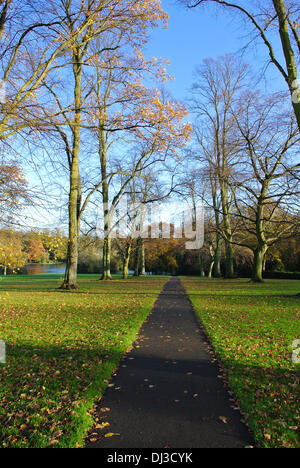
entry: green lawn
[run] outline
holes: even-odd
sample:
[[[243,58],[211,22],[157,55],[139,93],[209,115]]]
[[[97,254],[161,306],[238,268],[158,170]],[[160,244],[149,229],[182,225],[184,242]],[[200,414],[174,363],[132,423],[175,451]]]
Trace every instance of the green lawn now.
[[[204,280],[192,278],[182,278],[183,283],[206,330],[219,357],[223,363],[226,370],[230,386],[234,392],[253,432],[257,443],[262,447],[299,447],[300,410],[299,365],[292,362],[292,342],[300,337],[300,297],[296,295],[300,292],[300,281],[270,280],[258,285],[245,280]]]
[[[141,325],[149,313],[156,298],[167,278],[153,277],[105,282],[98,281],[99,275],[79,275],[80,291],[66,292],[56,289],[61,283],[61,277],[43,276],[34,277],[26,276],[8,277],[0,281],[0,338],[7,343],[7,365],[0,364],[0,447],[78,447],[83,445],[85,435],[93,423],[93,409],[95,401],[100,399],[111,375],[121,357],[131,345]]]

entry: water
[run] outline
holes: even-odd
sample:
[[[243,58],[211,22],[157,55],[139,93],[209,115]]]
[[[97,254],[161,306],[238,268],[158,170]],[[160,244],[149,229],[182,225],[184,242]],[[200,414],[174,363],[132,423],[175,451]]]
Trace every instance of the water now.
[[[66,264],[62,263],[63,264],[30,264],[26,265],[26,269],[28,274],[31,275],[64,275],[65,273],[66,268]]]

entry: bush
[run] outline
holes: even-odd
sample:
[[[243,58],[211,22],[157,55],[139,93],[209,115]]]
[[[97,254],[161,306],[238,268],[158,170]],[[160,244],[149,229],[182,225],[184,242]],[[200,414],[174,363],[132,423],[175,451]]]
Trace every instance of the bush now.
[[[300,280],[300,272],[295,272],[275,271],[268,271],[263,274],[263,275],[265,279],[281,279],[296,280]]]

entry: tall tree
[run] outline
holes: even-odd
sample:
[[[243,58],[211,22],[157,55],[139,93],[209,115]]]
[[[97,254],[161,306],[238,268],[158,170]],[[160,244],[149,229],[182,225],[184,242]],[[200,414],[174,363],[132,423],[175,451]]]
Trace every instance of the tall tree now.
[[[298,2],[291,0],[269,0],[248,2],[238,1],[212,0],[184,0],[185,3],[192,8],[209,3],[217,4],[221,7],[234,10],[242,15],[252,27],[257,35],[265,46],[271,62],[275,66],[286,82],[292,99],[292,104],[299,128],[300,130],[300,93],[297,69],[297,63],[299,63],[300,49],[299,22],[299,7]],[[277,49],[277,44],[278,38],[281,45],[281,51]],[[274,34],[274,29],[278,30],[277,34]]]
[[[237,215],[242,222],[245,235],[239,234],[239,244],[250,247],[254,252],[253,282],[263,282],[263,267],[267,250],[281,239],[291,237],[299,228],[299,223],[295,227],[296,220],[294,211],[289,209],[293,196],[300,196],[299,182],[290,173],[294,171],[300,172],[300,164],[295,162],[300,142],[300,138],[297,125],[289,114],[285,114],[283,104],[278,105],[279,99],[277,95],[269,97],[253,95],[245,97],[243,111],[237,118],[237,123],[244,142],[241,151],[248,156],[241,161],[241,171],[243,178],[236,181],[238,189],[234,192]]]
[[[226,254],[226,268],[225,277],[230,278],[234,277],[232,214],[233,197],[231,179],[239,159],[239,143],[236,130],[236,124],[232,109],[237,107],[238,99],[241,92],[246,85],[246,79],[248,72],[248,67],[230,55],[217,60],[211,59],[205,60],[203,65],[197,69],[196,80],[191,92],[192,96],[190,107],[195,116],[195,124],[196,142],[198,146],[196,157],[201,164],[205,163],[206,171],[209,175],[211,185],[213,202],[216,215],[216,223],[221,229],[220,234],[224,237]],[[220,212],[216,193],[220,193]],[[222,225],[218,218],[222,215]]]
[[[65,43],[63,60],[57,60],[52,71],[57,74],[60,70],[69,67],[72,74],[73,102],[66,102],[66,96],[55,92],[49,74],[44,82],[49,94],[53,96],[55,104],[51,119],[47,111],[45,127],[50,124],[58,133],[65,144],[65,149],[68,159],[70,185],[69,200],[69,241],[67,266],[65,280],[62,287],[68,289],[76,288],[78,253],[78,241],[80,229],[80,221],[82,213],[90,198],[99,186],[94,187],[86,198],[82,200],[82,183],[80,171],[80,161],[82,138],[82,129],[87,126],[87,120],[82,117],[88,113],[88,109],[91,104],[89,99],[94,88],[93,73],[93,67],[98,63],[99,70],[107,65],[103,62],[99,63],[104,58],[105,52],[116,50],[120,47],[136,47],[138,43],[142,45],[145,41],[147,29],[156,25],[161,20],[165,21],[166,16],[157,0],[148,0],[137,7],[135,0],[127,0],[123,2],[102,0],[98,2],[88,0],[79,3],[74,0],[66,2],[61,0],[53,3],[60,14],[61,22],[60,26],[64,33]],[[122,41],[118,41],[112,45],[108,38],[121,37]],[[100,182],[105,189],[105,179]]]

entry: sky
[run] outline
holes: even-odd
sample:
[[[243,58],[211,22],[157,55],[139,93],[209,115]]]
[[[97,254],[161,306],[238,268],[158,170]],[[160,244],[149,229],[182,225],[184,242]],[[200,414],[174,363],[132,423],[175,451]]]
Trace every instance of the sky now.
[[[176,79],[167,85],[174,97],[184,101],[193,82],[193,73],[197,65],[200,65],[204,58],[215,58],[230,53],[241,53],[245,45],[249,42],[250,38],[240,15],[231,10],[226,13],[222,8],[211,5],[188,9],[175,0],[162,0],[163,9],[170,15],[168,29],[157,28],[151,32],[151,36],[146,51],[147,55],[168,58],[172,64],[167,71]],[[257,40],[254,45],[250,46],[244,57],[245,61],[253,66],[255,70],[262,70],[268,61],[267,53],[264,46],[259,45]],[[268,86],[272,89],[281,90],[285,89],[285,83],[275,67],[271,65],[267,73]]]

